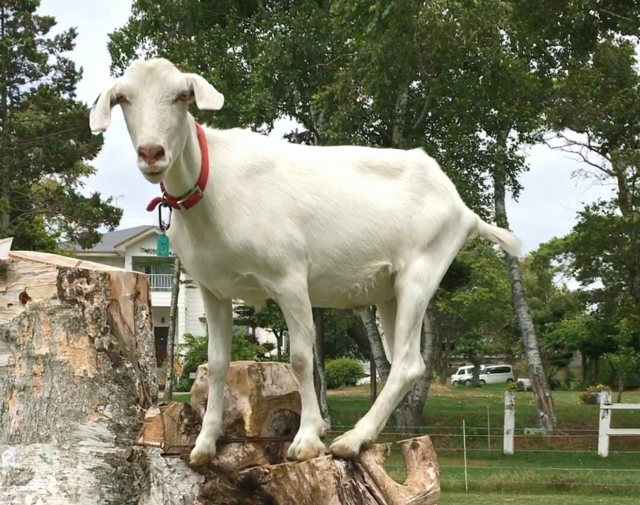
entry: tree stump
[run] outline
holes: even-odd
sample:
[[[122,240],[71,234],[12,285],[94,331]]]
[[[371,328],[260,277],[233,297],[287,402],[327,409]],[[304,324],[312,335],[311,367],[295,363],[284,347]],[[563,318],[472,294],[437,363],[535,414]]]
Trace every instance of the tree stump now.
[[[285,462],[286,450],[299,425],[300,399],[295,380],[289,366],[279,363],[233,362],[226,379],[223,423],[226,435],[218,442],[217,455],[206,470],[198,469],[202,476],[198,486],[193,486],[193,473],[187,466],[189,454],[200,430],[202,417],[206,408],[208,367],[201,364],[191,391],[191,404],[166,403],[148,411],[143,429],[136,443],[162,449],[152,455],[156,462],[152,467],[155,474],[151,479],[156,487],[150,495],[166,497],[178,488],[184,489],[181,496],[185,501],[149,501],[149,503],[181,503],[198,505],[314,505],[321,503],[328,505],[436,505],[439,499],[439,471],[434,450],[429,437],[421,437],[399,442],[407,468],[407,479],[402,485],[395,482],[385,471],[384,462],[391,449],[390,444],[377,444],[362,453],[358,462],[341,460],[326,456],[303,462]]]
[[[143,411],[157,401],[155,353],[148,284],[145,275],[56,255],[28,252],[12,252],[0,260],[0,503],[43,505],[137,503],[143,490],[132,484],[138,480],[139,466],[130,447],[141,426]]]
[[[227,473],[255,466],[285,462],[286,452],[299,426],[301,404],[296,382],[289,365],[273,362],[238,361],[231,363],[224,390],[224,411],[223,422],[224,436],[218,443],[216,458],[209,464],[209,469],[215,472]],[[136,441],[138,445],[162,448],[164,456],[180,456],[186,461],[199,433],[206,406],[208,393],[208,365],[199,366],[191,392],[191,404],[171,402],[164,403],[147,411],[142,432]]]

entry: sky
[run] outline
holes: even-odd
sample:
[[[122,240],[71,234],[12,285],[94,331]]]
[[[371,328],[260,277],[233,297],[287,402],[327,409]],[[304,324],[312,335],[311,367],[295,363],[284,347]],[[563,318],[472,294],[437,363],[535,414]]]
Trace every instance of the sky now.
[[[511,199],[506,203],[511,230],[522,240],[524,253],[536,249],[539,244],[568,233],[576,222],[577,211],[585,204],[612,195],[612,188],[599,186],[588,180],[577,180],[571,176],[574,170],[585,167],[568,155],[541,145],[529,148],[527,157],[530,170],[519,179],[524,189],[516,202]],[[98,95],[110,86],[113,79],[109,74],[110,58],[107,48],[108,35],[125,24],[129,16],[132,2],[128,0],[111,0],[107,2],[68,0],[42,0],[40,13],[54,16],[58,22],[57,31],[75,27],[78,31],[77,46],[70,56],[83,70],[83,78],[77,89],[78,98],[91,105]],[[85,191],[98,191],[105,196],[113,196],[123,212],[120,228],[156,224],[157,213],[144,210],[148,201],[159,194],[159,186],[146,183],[136,166],[136,154],[129,138],[120,108],[113,107],[111,125],[105,133],[105,141],[102,151],[92,163],[98,171],[86,181]],[[278,122],[270,135],[279,138],[290,129],[291,121]],[[226,102],[234,100],[232,91],[224,97]]]

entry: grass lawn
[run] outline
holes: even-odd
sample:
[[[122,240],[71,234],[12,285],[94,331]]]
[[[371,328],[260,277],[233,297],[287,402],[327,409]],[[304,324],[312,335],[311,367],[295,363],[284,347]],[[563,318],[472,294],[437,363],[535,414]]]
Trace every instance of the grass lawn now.
[[[505,385],[488,385],[478,390],[467,386],[452,387],[436,386],[432,390],[424,411],[425,425],[411,430],[417,434],[428,432],[435,446],[441,471],[442,505],[465,504],[472,498],[474,505],[516,502],[520,505],[536,502],[567,505],[575,503],[640,504],[640,437],[619,437],[611,439],[611,456],[606,459],[599,458],[597,453],[598,407],[581,403],[578,391],[555,391],[554,395],[561,432],[551,437],[524,435],[523,428],[535,427],[536,411],[532,393],[517,393],[516,398],[516,448],[514,456],[505,456],[501,452]],[[332,428],[338,432],[349,428],[369,409],[368,386],[329,392],[328,402],[332,418]],[[392,451],[386,465],[390,475],[400,482],[405,478],[404,463],[400,451],[392,445]],[[612,427],[640,427],[640,411],[614,411]],[[467,470],[469,493],[465,493],[462,421],[466,423],[467,445]],[[379,441],[392,442],[400,437],[391,419]],[[628,392],[623,395],[624,403],[640,403],[640,392]],[[490,421],[491,450],[488,450],[487,427],[487,413]]]
[[[610,446],[611,454],[606,460],[597,456],[598,406],[582,404],[579,391],[555,391],[554,395],[559,421],[560,433],[547,438],[537,435],[524,435],[523,428],[535,427],[536,411],[532,393],[517,393],[516,398],[516,447],[514,456],[505,456],[501,453],[505,385],[487,385],[480,389],[463,386],[454,387],[436,386],[432,388],[425,409],[423,426],[412,429],[415,434],[428,433],[435,446],[441,471],[442,505],[488,505],[513,503],[519,505],[596,505],[640,505],[640,437],[612,437]],[[328,400],[333,430],[324,442],[328,445],[333,437],[350,428],[365,414],[369,407],[368,386],[329,391]],[[612,427],[640,428],[640,410],[613,411]],[[404,462],[400,452],[393,443],[392,450],[386,464],[389,474],[401,483],[405,476]],[[390,442],[411,436],[400,436],[390,420],[378,442]],[[465,492],[462,429],[463,419],[466,425],[467,445],[467,471],[469,492]],[[640,392],[625,392],[622,399],[626,403],[640,403]],[[487,413],[490,421],[491,450],[488,450]],[[189,394],[176,394],[176,401],[189,401]]]
[[[481,494],[477,493],[449,493],[443,492],[441,495],[440,505],[506,505],[510,504],[517,505],[637,505],[640,499],[636,496],[623,497],[621,496],[606,496],[560,493],[562,494],[526,495],[519,493],[485,493]]]

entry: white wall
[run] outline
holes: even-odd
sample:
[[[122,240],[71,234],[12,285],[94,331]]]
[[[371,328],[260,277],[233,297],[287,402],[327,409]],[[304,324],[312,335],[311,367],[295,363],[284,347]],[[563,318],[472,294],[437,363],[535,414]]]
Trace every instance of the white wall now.
[[[204,308],[200,291],[198,287],[188,287],[183,285],[181,291],[184,292],[185,298],[185,307],[186,311],[185,316],[185,333],[190,333],[199,336],[206,334],[206,323],[204,319]],[[201,316],[204,320],[200,320]]]
[[[169,321],[170,307],[160,307],[152,306],[153,319],[153,323],[154,327],[169,327]],[[162,318],[164,318],[164,322],[162,322]]]
[[[151,233],[150,235],[128,246],[125,255],[127,265],[130,270],[133,256],[155,256],[155,254],[150,254],[142,250],[146,248],[149,249],[155,249],[157,246],[157,234]]]
[[[125,268],[125,260],[123,257],[115,256],[103,256],[97,257],[94,255],[83,255],[78,252],[77,257],[80,259],[90,261],[101,264],[106,265],[112,266],[118,268]]]

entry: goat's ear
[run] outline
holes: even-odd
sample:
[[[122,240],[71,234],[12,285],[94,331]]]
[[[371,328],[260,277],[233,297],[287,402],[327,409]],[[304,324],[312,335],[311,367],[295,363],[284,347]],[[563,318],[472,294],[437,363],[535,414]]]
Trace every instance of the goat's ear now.
[[[185,75],[189,84],[190,89],[193,90],[197,107],[201,110],[219,110],[223,107],[224,101],[224,95],[215,89],[208,81],[198,74],[188,73]]]
[[[94,103],[90,112],[90,128],[92,133],[99,133],[105,131],[110,124],[111,118],[111,108],[115,102],[116,94],[116,82],[109,89],[99,95]]]

